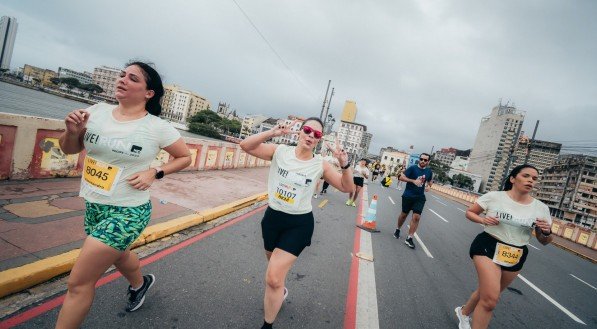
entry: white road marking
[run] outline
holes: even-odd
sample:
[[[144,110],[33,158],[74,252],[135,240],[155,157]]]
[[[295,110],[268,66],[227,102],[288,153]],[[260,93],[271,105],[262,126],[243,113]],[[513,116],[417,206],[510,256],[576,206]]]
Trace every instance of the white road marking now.
[[[536,247],[529,243],[528,245],[533,248],[537,250],[541,250],[537,247]]]
[[[428,257],[433,258],[434,258],[426,246],[415,232],[414,237],[421,246]]]
[[[448,221],[436,212],[434,210],[430,209],[428,209],[441,219],[445,222],[448,223]]]
[[[571,276],[585,284],[592,288],[592,289],[597,290],[597,288],[586,282],[572,274],[570,274]]]
[[[521,275],[519,273],[518,278],[519,278],[528,285],[553,304],[557,307],[563,312],[575,321],[584,325],[586,325],[584,322],[568,310],[552,298],[536,286]]]
[[[358,279],[357,288],[356,329],[379,329],[379,322],[378,311],[375,276],[374,261],[371,262],[363,259],[359,259]],[[371,233],[361,230],[360,247],[360,252],[373,256]],[[364,194],[361,200],[366,203],[368,202],[367,190],[365,189]],[[367,210],[366,207],[362,207],[362,219],[366,214]]]
[[[464,213],[466,213],[466,211],[462,209],[458,208],[455,208],[458,210]]]
[[[434,258],[426,246],[415,232],[414,237],[421,246],[428,257],[433,258]],[[410,225],[407,225],[408,228],[410,228]]]
[[[442,200],[440,198],[432,194],[430,194],[431,196],[438,200]]]
[[[388,197],[389,199],[394,206],[395,204],[395,203],[393,199],[389,196]]]
[[[445,206],[447,206],[447,204],[441,201],[438,200],[440,199],[436,200],[437,202]]]

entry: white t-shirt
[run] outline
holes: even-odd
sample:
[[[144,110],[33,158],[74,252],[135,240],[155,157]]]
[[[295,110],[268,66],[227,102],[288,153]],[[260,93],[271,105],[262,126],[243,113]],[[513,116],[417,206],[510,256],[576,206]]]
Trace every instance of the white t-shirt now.
[[[323,158],[319,155],[315,155],[312,159],[304,161],[297,158],[295,152],[296,147],[292,147],[285,145],[279,145],[275,150],[270,167],[268,182],[268,191],[269,205],[272,209],[284,212],[290,214],[304,214],[312,211],[311,197],[315,191],[317,180],[323,175]]]
[[[548,221],[551,225],[552,221],[548,206],[540,201],[535,199],[528,205],[521,204],[511,199],[505,191],[498,191],[494,192],[489,192],[482,196],[476,201],[485,211],[487,216],[495,217],[501,222],[495,226],[485,226],[485,231],[503,242],[517,246],[523,246],[529,243],[531,238],[532,224],[538,219],[543,219]]]
[[[132,121],[120,122],[113,117],[112,112],[116,106],[104,103],[99,103],[88,108],[90,115],[84,137],[84,145],[87,152],[80,191],[79,195],[90,202],[111,205],[132,207],[141,205],[147,202],[150,196],[148,191],[139,190],[132,187],[127,180],[133,174],[148,169],[160,150],[176,142],[180,137],[180,133],[167,122],[151,114]]]
[[[353,173],[353,177],[359,177],[364,178],[365,176],[369,177],[370,173],[369,169],[365,166],[363,166],[361,167],[358,163],[354,168]]]

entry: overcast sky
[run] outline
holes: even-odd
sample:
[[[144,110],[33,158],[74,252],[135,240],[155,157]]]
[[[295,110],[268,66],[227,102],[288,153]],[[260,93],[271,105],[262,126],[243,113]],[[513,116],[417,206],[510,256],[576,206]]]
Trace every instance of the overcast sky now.
[[[357,123],[366,124],[373,137],[370,153],[377,153],[380,147],[389,146],[405,149],[410,145],[420,152],[443,147],[472,148],[480,120],[500,101],[513,103],[526,114],[524,130],[531,134],[536,120],[540,120],[538,139],[577,145],[581,141],[597,147],[597,1],[398,1],[305,0],[297,1],[221,0],[193,1],[59,1],[0,1],[0,15],[16,16],[19,25],[11,66],[15,68],[25,63],[55,70],[60,66],[83,71],[102,65],[120,67],[132,57],[153,61],[166,83],[175,83],[209,98],[213,109],[222,100],[242,114],[262,114],[279,118],[289,115],[319,116],[327,82],[331,79],[336,91],[329,111],[338,119],[346,99],[357,101]],[[245,16],[239,5],[268,42],[264,41]]]

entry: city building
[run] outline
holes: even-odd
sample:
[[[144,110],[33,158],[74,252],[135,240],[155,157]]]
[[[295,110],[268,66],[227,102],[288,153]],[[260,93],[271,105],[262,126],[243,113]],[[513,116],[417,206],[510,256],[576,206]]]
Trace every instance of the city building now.
[[[553,166],[544,169],[538,184],[535,196],[549,207],[551,215],[554,217],[576,223],[588,228],[595,228],[597,219],[597,157],[593,156],[574,154],[567,154],[560,156]]]
[[[9,70],[14,46],[15,42],[18,25],[16,18],[11,17],[7,16],[2,16],[0,19],[0,69],[5,70]]]
[[[482,182],[482,176],[480,175],[474,174],[468,171],[451,168],[448,172],[448,176],[453,179],[455,175],[460,174],[470,178],[473,182],[473,186],[471,191],[476,192],[478,192]]]
[[[528,160],[526,163],[530,164],[536,167],[541,174],[544,169],[553,165],[557,159],[561,150],[562,144],[538,140],[531,140],[528,136],[522,135],[519,139],[515,151],[515,155],[512,167],[525,163],[525,160],[528,154]]]
[[[505,176],[507,175],[506,171],[513,167],[507,168],[510,159],[510,155],[513,151],[524,120],[524,112],[519,110],[513,105],[501,104],[501,101],[499,105],[494,107],[490,115],[482,118],[476,137],[474,146],[471,152],[469,160],[468,171],[475,174],[481,175],[483,178],[480,189],[481,193],[500,190],[501,185]]]
[[[304,122],[304,118],[299,117],[295,116],[288,116],[288,119],[279,119],[276,124],[288,126],[294,122],[296,123],[289,129],[294,132],[299,132],[302,124]],[[291,135],[286,135],[274,137],[272,140],[273,143],[279,144],[296,145],[298,142],[298,134],[289,134]]]
[[[462,156],[456,156],[450,165],[451,168],[458,170],[466,170],[468,169],[469,159],[468,157]]]
[[[258,125],[256,130],[257,132],[258,133],[270,130],[274,128],[278,123],[279,119],[269,118]]]
[[[364,132],[361,144],[361,148],[362,150],[360,156],[360,157],[365,158],[366,158],[369,153],[369,148],[373,137],[372,133],[366,132]]]
[[[246,115],[243,119],[241,127],[240,136],[241,140],[253,134],[257,131],[257,127],[268,118],[268,117],[261,115]]]
[[[61,67],[59,67],[58,72],[58,78],[74,78],[78,80],[81,85],[90,84],[94,83],[93,78],[93,74],[89,72],[80,72]]]
[[[25,64],[23,68],[23,81],[35,85],[41,85],[45,87],[48,86],[52,86],[55,84],[51,80],[57,77],[57,73],[51,70],[41,68]]]
[[[382,149],[382,152],[380,158],[380,164],[385,166],[387,169],[387,173],[393,173],[399,168],[405,170],[408,163],[409,155],[408,153],[390,148],[392,150],[386,150]]]
[[[182,88],[176,85],[164,85],[164,95],[161,101],[162,107],[162,112],[160,117],[172,123],[177,128],[185,130],[188,130],[188,120],[198,112],[208,110],[210,107],[210,102],[205,98],[191,91]]]
[[[355,101],[347,100],[345,103],[344,107],[342,112],[341,121],[349,122],[353,122],[356,120],[357,110],[356,102]]]
[[[443,149],[437,151],[434,155],[434,160],[435,160],[446,166],[450,166],[456,157],[457,149],[451,147],[449,148],[441,148]]]
[[[407,168],[414,165],[418,165],[419,161],[420,153],[411,153],[409,156],[406,168]]]
[[[357,123],[344,121],[342,120],[338,128],[337,134],[339,142],[343,145],[344,150],[349,154],[350,159],[354,162],[361,158],[365,158],[368,153],[368,145],[366,145],[366,140],[369,139],[370,144],[370,137],[366,136],[367,130],[367,126]]]
[[[105,100],[109,102],[116,103],[117,101],[115,97],[115,86],[116,82],[120,75],[121,69],[113,68],[104,66],[94,68],[93,77],[93,83],[97,84],[103,89],[103,93],[98,94],[95,96]]]

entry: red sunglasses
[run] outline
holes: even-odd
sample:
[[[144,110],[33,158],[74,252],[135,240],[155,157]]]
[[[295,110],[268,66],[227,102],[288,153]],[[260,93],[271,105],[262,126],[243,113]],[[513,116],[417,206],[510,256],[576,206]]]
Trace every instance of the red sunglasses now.
[[[306,125],[302,127],[303,132],[308,135],[312,133],[313,132],[314,137],[317,139],[321,139],[323,135],[321,131],[315,130],[314,129]]]

